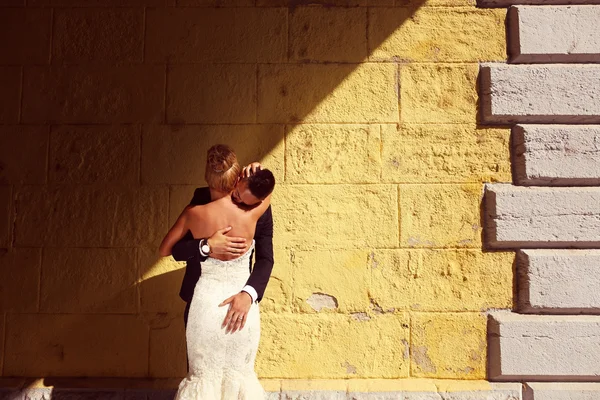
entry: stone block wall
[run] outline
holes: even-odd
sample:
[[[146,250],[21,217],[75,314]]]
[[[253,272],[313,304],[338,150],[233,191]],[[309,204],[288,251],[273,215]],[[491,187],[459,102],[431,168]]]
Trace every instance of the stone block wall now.
[[[275,223],[275,269],[261,307],[263,330],[257,369],[261,378],[279,382],[297,379],[420,379],[481,380],[486,378],[486,310],[512,308],[514,251],[483,251],[481,205],[484,182],[510,182],[509,128],[478,125],[478,64],[505,60],[505,9],[478,9],[473,0],[331,0],[327,1],[241,0],[2,0],[0,8],[0,371],[3,377],[64,377],[178,378],[186,374],[182,303],[177,296],[184,265],[157,257],[157,245],[198,186],[202,186],[206,149],[217,142],[233,145],[243,163],[259,160],[273,170],[278,181],[273,203]]]
[[[594,399],[600,397],[600,378],[597,328],[600,323],[597,279],[600,253],[600,189],[598,185],[600,174],[598,135],[600,116],[600,33],[597,16],[600,11],[600,1],[554,1],[545,3],[537,1],[481,1],[487,6],[511,6],[508,12],[507,33],[509,53],[508,64],[483,64],[481,73],[482,119],[487,124],[512,124],[513,185],[491,184],[486,186],[486,247],[500,249],[520,249],[517,259],[516,304],[514,312],[495,312],[490,315],[488,330],[489,379],[495,381],[527,381],[523,395],[526,400],[569,399]]]

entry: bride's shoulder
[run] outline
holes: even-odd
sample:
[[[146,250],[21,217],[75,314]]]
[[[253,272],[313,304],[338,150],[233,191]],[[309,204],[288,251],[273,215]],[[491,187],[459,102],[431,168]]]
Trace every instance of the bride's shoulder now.
[[[270,194],[264,199],[263,199],[259,205],[253,209],[254,213],[258,215],[259,218],[267,209],[270,205],[271,201],[271,194]]]
[[[188,217],[192,218],[200,216],[205,212],[206,212],[206,206],[208,205],[191,205],[193,206],[189,206],[184,210],[184,214]]]

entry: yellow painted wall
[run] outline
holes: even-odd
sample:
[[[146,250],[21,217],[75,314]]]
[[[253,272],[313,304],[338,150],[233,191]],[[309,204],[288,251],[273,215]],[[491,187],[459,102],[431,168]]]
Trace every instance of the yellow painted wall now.
[[[478,62],[505,60],[504,10],[477,9],[472,0],[378,0],[312,1],[253,0],[219,1],[185,0],[105,0],[91,1],[0,1],[0,34],[15,41],[0,41],[0,321],[0,372],[5,376],[179,377],[185,375],[184,303],[177,297],[184,265],[157,257],[157,245],[198,186],[202,186],[206,149],[217,142],[233,145],[243,163],[258,159],[274,171],[278,183],[273,202],[275,225],[275,265],[262,307],[262,335],[257,368],[260,378],[309,379],[435,378],[481,381],[486,375],[486,309],[512,307],[514,253],[482,251],[481,202],[483,182],[510,182],[509,129],[482,127],[477,124],[477,88]],[[306,301],[316,293],[335,297],[336,307],[317,310]]]

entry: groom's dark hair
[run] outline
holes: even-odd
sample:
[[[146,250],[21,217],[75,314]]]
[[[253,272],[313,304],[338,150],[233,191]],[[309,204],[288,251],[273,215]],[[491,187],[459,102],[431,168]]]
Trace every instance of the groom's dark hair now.
[[[275,183],[275,179],[271,171],[267,169],[259,169],[253,174],[248,178],[248,187],[251,193],[256,197],[261,200],[265,199],[268,195],[272,193]]]

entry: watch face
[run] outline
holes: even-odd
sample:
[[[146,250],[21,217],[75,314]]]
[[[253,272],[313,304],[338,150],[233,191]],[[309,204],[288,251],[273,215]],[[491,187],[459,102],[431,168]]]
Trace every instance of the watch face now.
[[[208,254],[210,250],[209,246],[207,245],[203,245],[202,247],[202,251],[206,254]]]

